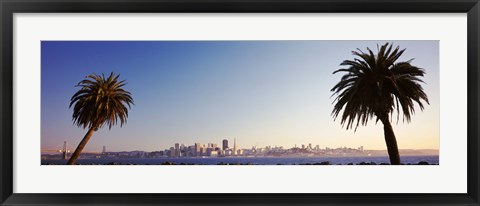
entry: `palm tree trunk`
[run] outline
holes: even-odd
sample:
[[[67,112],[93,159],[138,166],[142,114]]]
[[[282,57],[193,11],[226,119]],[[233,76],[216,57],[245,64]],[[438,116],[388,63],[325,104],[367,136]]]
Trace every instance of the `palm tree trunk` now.
[[[92,128],[90,128],[82,140],[77,147],[75,151],[72,155],[67,164],[70,165],[75,165],[77,160],[85,146],[93,134],[94,130],[93,126]]]
[[[382,122],[384,125],[384,135],[390,160],[390,164],[393,165],[400,165],[400,157],[398,148],[395,135],[391,124],[387,117],[386,119],[382,120]]]

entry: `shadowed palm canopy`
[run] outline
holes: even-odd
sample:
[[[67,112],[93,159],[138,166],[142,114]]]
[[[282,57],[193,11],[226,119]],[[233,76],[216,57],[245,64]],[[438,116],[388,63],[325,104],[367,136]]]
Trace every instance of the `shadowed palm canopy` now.
[[[361,125],[366,125],[369,119],[376,116],[376,121],[388,121],[389,117],[396,109],[397,115],[397,124],[399,119],[400,109],[403,116],[403,121],[411,122],[411,115],[415,113],[414,102],[418,104],[422,111],[424,107],[422,100],[429,104],[428,99],[420,83],[425,83],[418,77],[423,77],[425,73],[423,69],[413,66],[410,64],[413,59],[403,62],[396,62],[406,49],[400,50],[398,46],[394,49],[387,43],[379,48],[376,56],[368,47],[368,54],[358,49],[351,53],[356,56],[353,60],[345,60],[340,65],[348,68],[338,69],[332,73],[346,72],[341,79],[331,90],[337,96],[334,101],[334,108],[331,115],[336,119],[342,110],[341,120],[341,124],[346,125],[346,129],[352,128],[355,124],[355,131],[361,123]]]
[[[109,129],[120,121],[120,126],[123,126],[128,116],[128,110],[133,102],[130,92],[127,91],[122,88],[125,84],[125,80],[118,81],[119,75],[115,76],[112,72],[109,77],[105,78],[104,74],[100,75],[92,74],[88,75],[85,79],[79,82],[76,86],[82,88],[72,96],[70,106],[74,105],[74,109],[72,117],[73,121],[78,127],[99,129],[105,125],[108,125]]]

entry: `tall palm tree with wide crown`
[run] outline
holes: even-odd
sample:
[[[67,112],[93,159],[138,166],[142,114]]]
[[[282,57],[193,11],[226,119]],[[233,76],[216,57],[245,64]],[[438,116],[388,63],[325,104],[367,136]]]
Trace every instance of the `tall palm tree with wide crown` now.
[[[111,129],[111,127],[119,122],[121,127],[126,122],[128,115],[128,111],[133,104],[133,100],[130,93],[123,88],[126,84],[125,80],[119,81],[118,79],[120,75],[115,75],[113,72],[106,78],[104,74],[101,75],[91,74],[77,84],[76,87],[80,87],[80,90],[73,95],[69,106],[71,108],[74,104],[72,119],[74,123],[79,127],[88,128],[88,131],[77,147],[75,151],[72,155],[67,164],[72,165],[76,164],[76,162],[82,151],[94,132],[106,125]]]
[[[346,126],[346,130],[355,127],[355,132],[359,125],[367,125],[368,120],[376,117],[376,122],[381,121],[384,127],[384,135],[391,165],[397,165],[401,164],[396,138],[390,122],[396,110],[397,114],[397,124],[401,112],[403,121],[411,122],[411,117],[415,111],[415,102],[423,112],[424,106],[423,102],[429,104],[427,96],[420,84],[425,82],[419,77],[423,77],[425,73],[424,69],[411,65],[412,59],[401,62],[396,62],[406,49],[400,50],[398,46],[393,50],[391,44],[387,43],[379,47],[376,55],[367,47],[368,53],[358,49],[351,53],[356,56],[353,60],[345,60],[339,65],[348,67],[334,71],[333,74],[340,72],[346,72],[341,79],[331,90],[337,96],[334,100],[334,108],[331,115],[336,119],[340,114],[342,110],[341,119],[342,126]]]

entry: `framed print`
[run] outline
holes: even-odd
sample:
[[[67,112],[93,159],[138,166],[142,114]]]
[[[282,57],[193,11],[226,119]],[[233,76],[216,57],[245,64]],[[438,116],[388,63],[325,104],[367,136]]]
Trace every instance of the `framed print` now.
[[[1,49],[2,76],[1,91],[1,205],[8,205],[118,205],[199,205],[222,204],[257,205],[365,205],[376,204],[399,205],[479,205],[478,80],[478,18],[478,1],[335,1],[161,1],[4,1],[0,3],[2,19]]]

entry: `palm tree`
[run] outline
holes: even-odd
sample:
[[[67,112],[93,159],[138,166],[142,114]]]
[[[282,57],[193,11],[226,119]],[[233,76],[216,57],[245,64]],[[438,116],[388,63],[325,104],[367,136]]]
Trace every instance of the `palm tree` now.
[[[106,125],[108,125],[109,129],[120,121],[120,126],[123,126],[127,119],[128,115],[128,110],[133,102],[131,95],[131,93],[123,89],[123,86],[126,85],[125,80],[119,81],[119,75],[116,75],[112,72],[108,78],[105,78],[104,74],[100,75],[92,74],[88,75],[85,79],[79,82],[76,86],[81,88],[72,96],[70,106],[74,105],[72,118],[75,124],[79,127],[88,128],[88,131],[77,147],[67,164],[71,165],[75,164],[80,154],[94,132]]]
[[[376,122],[381,121],[384,126],[384,136],[391,164],[396,165],[400,164],[400,157],[395,135],[391,123],[393,113],[396,109],[397,115],[397,125],[399,118],[399,114],[403,113],[403,121],[411,122],[411,115],[415,113],[414,103],[417,103],[422,112],[424,108],[423,101],[429,104],[428,99],[420,83],[425,83],[419,78],[424,76],[425,72],[422,68],[416,67],[410,64],[413,59],[403,62],[396,62],[406,49],[400,50],[398,46],[392,51],[392,46],[387,43],[378,49],[378,53],[376,55],[367,47],[368,53],[361,51],[352,51],[352,54],[358,57],[351,60],[345,60],[340,65],[348,68],[338,69],[332,73],[347,72],[335,86],[330,90],[337,96],[334,101],[335,105],[331,115],[336,119],[342,110],[341,121],[342,126],[346,125],[347,130],[351,128],[355,125],[355,132],[359,125],[366,125],[369,119],[376,117]]]

